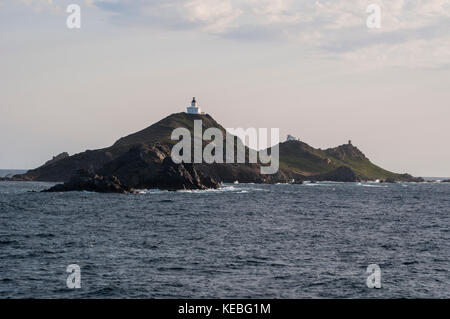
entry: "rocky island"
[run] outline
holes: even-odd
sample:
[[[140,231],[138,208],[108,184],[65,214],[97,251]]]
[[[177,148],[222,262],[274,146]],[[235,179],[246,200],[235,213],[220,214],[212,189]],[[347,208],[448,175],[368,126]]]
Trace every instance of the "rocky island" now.
[[[182,127],[194,132],[194,120],[202,120],[203,130],[215,127],[226,133],[225,129],[208,114],[175,113],[140,131],[119,139],[112,146],[96,150],[91,150],[70,156],[66,153],[62,153],[40,167],[7,179],[18,181],[43,181],[64,183],[53,187],[47,191],[62,191],[81,190],[120,193],[130,193],[137,189],[157,188],[167,190],[218,188],[221,183],[230,183],[237,181],[244,183],[298,183],[304,181],[335,181],[350,182],[371,180],[390,181],[423,181],[408,174],[397,174],[381,168],[372,163],[359,149],[350,143],[324,150],[314,148],[303,142],[296,140],[289,140],[279,144],[279,153],[280,167],[278,173],[271,175],[263,175],[260,171],[261,163],[216,163],[208,164],[204,163],[194,164],[183,163],[177,164],[172,161],[171,150],[176,141],[171,140],[171,135],[174,129]],[[234,137],[238,143],[242,143],[239,138]],[[250,149],[245,147],[247,156]]]

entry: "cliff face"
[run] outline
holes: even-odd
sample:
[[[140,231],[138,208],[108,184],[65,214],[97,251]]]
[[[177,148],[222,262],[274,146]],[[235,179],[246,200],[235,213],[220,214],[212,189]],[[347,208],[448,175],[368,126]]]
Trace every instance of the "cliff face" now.
[[[80,169],[85,169],[103,176],[115,176],[126,186],[132,188],[167,188],[165,189],[216,187],[218,182],[231,182],[235,181],[261,183],[289,182],[293,179],[298,180],[319,180],[327,177],[339,180],[339,176],[344,176],[346,181],[354,176],[360,180],[377,180],[414,181],[413,176],[396,174],[383,169],[371,163],[359,149],[349,144],[325,150],[316,149],[301,141],[290,141],[279,144],[280,156],[280,171],[273,175],[260,175],[260,164],[193,164],[169,165],[171,148],[178,142],[170,139],[174,129],[181,127],[187,128],[193,135],[194,127],[194,120],[202,120],[203,130],[214,127],[221,130],[225,139],[226,133],[225,129],[210,116],[181,113],[175,113],[140,131],[119,139],[111,146],[103,149],[88,151],[71,156],[61,155],[43,165],[24,174],[14,176],[15,180],[66,182]],[[246,148],[246,163],[248,163],[248,148]],[[235,138],[237,143],[242,143],[239,139]],[[203,142],[204,147],[209,142]]]

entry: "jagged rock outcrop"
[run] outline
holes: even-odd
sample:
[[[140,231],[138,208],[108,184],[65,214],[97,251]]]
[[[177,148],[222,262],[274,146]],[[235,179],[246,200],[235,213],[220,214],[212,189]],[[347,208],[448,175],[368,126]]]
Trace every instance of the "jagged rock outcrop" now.
[[[331,148],[324,151],[331,156],[343,161],[350,159],[353,160],[368,160],[364,154],[357,148],[351,144],[345,144],[335,148]]]
[[[219,188],[219,182],[204,174],[192,164],[183,163],[179,164],[174,163],[170,155],[170,148],[165,145],[158,144],[151,146],[141,144],[131,147],[129,151],[125,153],[116,159],[104,165],[98,172],[103,175],[113,175],[118,177],[122,182],[135,188],[140,188],[145,189],[156,188],[168,190],[187,189],[196,189]]]
[[[424,182],[425,180],[421,177],[413,177],[412,175],[408,174],[398,174],[398,176],[393,178],[389,178],[387,179],[391,182],[397,182],[395,181],[404,182]]]
[[[151,181],[150,187],[169,190],[174,190],[185,189],[189,190],[196,189],[212,189],[217,188],[221,185],[210,177],[205,176],[200,172],[195,169],[193,164],[175,164],[170,157],[166,157],[163,161],[161,170],[158,173]]]
[[[61,159],[59,161],[30,170],[26,173],[13,176],[18,180],[29,181],[62,182],[67,182],[74,174],[78,169],[85,169],[95,171],[101,168],[105,164],[113,160],[115,155],[122,153],[122,150],[114,150],[114,156],[110,149],[102,149],[98,150],[90,150]]]
[[[158,145],[151,147],[144,145],[136,145],[123,155],[105,165],[95,173],[93,170],[81,169],[66,183],[57,185],[48,190],[49,192],[78,191],[84,190],[105,193],[132,193],[134,189],[149,189],[156,188],[173,191],[183,189],[187,190],[217,188],[221,185],[218,182],[196,170],[192,164],[178,164],[174,163],[168,153],[168,146]]]
[[[90,170],[84,169],[80,169],[73,175],[69,181],[63,184],[59,184],[54,186],[47,190],[42,191],[45,192],[57,192],[80,191],[89,191],[103,193],[119,193],[124,194],[128,193],[132,193],[135,191],[129,187],[122,184],[117,177],[113,176],[107,176],[107,177],[98,175]]]

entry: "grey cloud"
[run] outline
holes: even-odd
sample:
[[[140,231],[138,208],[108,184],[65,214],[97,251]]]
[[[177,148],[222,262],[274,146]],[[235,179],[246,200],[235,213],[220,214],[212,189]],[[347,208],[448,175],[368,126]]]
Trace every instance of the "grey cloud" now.
[[[420,6],[421,1],[404,5],[397,14],[397,18],[403,19],[401,26],[369,33],[365,21],[367,14],[361,1],[354,5],[344,1],[318,1],[314,3],[307,1],[286,1],[280,0],[281,6],[275,6],[279,2],[263,1],[226,0],[232,10],[225,10],[224,16],[216,16],[218,8],[214,6],[214,2],[203,0],[144,0],[104,1],[97,0],[93,3],[100,9],[113,15],[113,23],[125,26],[141,26],[174,30],[197,30],[217,36],[238,41],[295,41],[302,45],[318,52],[337,56],[362,49],[378,46],[389,46],[406,43],[416,40],[429,40],[450,37],[450,22],[448,13],[444,10],[442,16],[436,15],[436,19],[430,19]],[[404,23],[406,19],[413,19],[415,23],[419,18],[422,24]],[[219,31],[213,26],[221,20]],[[194,3],[194,10],[189,6],[184,5]]]
[[[440,38],[443,30],[450,30],[450,21],[446,19],[442,19],[435,24],[419,28],[393,31],[389,32],[370,33],[367,28],[354,27],[337,30],[329,31],[325,37],[328,40],[323,42],[320,46],[321,49],[328,52],[343,53],[357,50],[358,49],[380,45],[391,45],[405,43],[409,41],[423,39],[430,40]]]

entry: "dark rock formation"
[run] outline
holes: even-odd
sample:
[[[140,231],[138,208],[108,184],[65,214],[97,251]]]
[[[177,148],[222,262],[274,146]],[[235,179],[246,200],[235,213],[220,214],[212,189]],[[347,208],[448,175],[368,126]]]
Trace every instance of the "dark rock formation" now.
[[[151,187],[155,188],[171,190],[186,189],[192,190],[193,189],[206,189],[217,188],[221,185],[210,177],[205,176],[200,172],[195,169],[193,164],[175,164],[170,157],[166,157],[163,161],[162,168],[156,176],[155,176],[151,182]]]
[[[316,181],[325,181],[346,182],[354,182],[358,181],[358,178],[355,172],[350,168],[345,166],[342,166],[328,173],[311,176],[311,180]]]
[[[121,184],[117,177],[113,176],[106,177],[97,175],[92,171],[84,169],[80,169],[73,175],[69,181],[63,184],[58,184],[47,190],[42,191],[45,192],[56,192],[79,191],[89,191],[103,193],[119,193],[123,194],[130,193],[134,193],[133,189],[130,188]]]
[[[443,180],[442,183],[450,183],[450,179],[448,180]]]
[[[348,159],[352,159],[367,160],[366,156],[356,147],[351,144],[343,144],[345,145],[338,146],[338,147],[325,150],[325,154],[326,153],[340,160],[344,161]]]
[[[123,155],[112,161],[106,164],[95,173],[91,170],[81,169],[66,183],[57,185],[48,190],[50,192],[73,191],[79,191],[84,190],[105,193],[124,193],[133,192],[133,189],[139,188],[146,189],[156,188],[173,191],[183,189],[200,189],[217,188],[220,186],[218,182],[196,170],[192,164],[175,164],[170,157],[166,155],[168,151],[168,147],[161,145],[150,147],[143,145],[136,145]]]
[[[95,171],[102,167],[106,163],[110,162],[114,158],[111,152],[106,149],[92,151],[90,150],[61,159],[53,163],[30,170],[26,173],[13,176],[18,180],[29,181],[62,182],[67,182],[74,174],[78,169],[85,169]],[[121,150],[117,150],[118,153],[121,153]]]
[[[421,177],[413,177],[412,175],[408,174],[398,174],[397,178],[390,178],[391,181],[409,182],[424,182],[425,180]]]
[[[111,162],[104,165],[99,171],[101,175],[113,175],[118,177],[122,182],[135,188],[146,188],[144,189],[156,188],[168,190],[187,189],[196,189],[219,188],[219,183],[209,176],[202,173],[195,165],[183,163],[179,164],[174,163],[170,155],[170,148],[164,145],[158,144],[154,146],[141,145],[132,146],[129,151]]]

